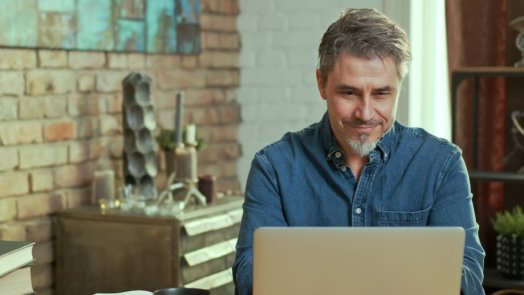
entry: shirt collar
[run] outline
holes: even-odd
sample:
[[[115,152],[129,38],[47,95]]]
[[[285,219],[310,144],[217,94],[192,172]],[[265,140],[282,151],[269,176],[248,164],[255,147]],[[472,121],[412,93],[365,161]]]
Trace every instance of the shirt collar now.
[[[326,154],[326,158],[328,161],[332,161],[337,168],[345,167],[346,165],[343,151],[336,141],[331,129],[328,113],[326,111],[321,121],[321,136]],[[395,121],[391,128],[380,140],[375,149],[370,154],[370,159],[375,158],[377,153],[384,162],[388,160],[393,145],[396,140],[396,136],[397,122]]]

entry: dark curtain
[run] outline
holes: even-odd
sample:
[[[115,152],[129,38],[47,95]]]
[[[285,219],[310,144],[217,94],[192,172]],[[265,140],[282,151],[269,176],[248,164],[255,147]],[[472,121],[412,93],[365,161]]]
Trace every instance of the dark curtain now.
[[[450,71],[463,67],[488,67],[505,66],[506,61],[507,27],[507,0],[488,1],[470,0],[446,0],[446,12],[449,65]],[[477,156],[474,160],[472,131],[473,125],[472,119],[474,86],[471,80],[463,81],[458,89],[458,104],[454,129],[456,136],[454,140],[463,150],[465,160],[469,170],[492,171],[498,171],[502,169],[502,161],[505,155],[505,119],[506,81],[502,78],[480,78],[479,83],[479,101],[477,127],[478,136],[476,148]],[[490,266],[494,265],[495,245],[495,235],[490,222],[496,212],[502,210],[504,206],[504,188],[502,183],[490,182],[472,182],[477,220],[480,226],[480,238],[487,252],[486,264]]]

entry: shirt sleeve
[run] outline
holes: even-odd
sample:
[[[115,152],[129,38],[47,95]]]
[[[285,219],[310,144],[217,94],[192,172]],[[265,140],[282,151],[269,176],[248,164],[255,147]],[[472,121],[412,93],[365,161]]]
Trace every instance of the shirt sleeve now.
[[[243,206],[243,215],[238,239],[236,247],[236,257],[233,267],[233,275],[235,286],[235,294],[240,295],[247,295],[252,294],[253,274],[253,236],[254,232],[258,227],[265,226],[288,226],[283,214],[276,175],[265,154],[260,152],[256,154],[251,166],[246,186],[245,200]]]
[[[464,228],[465,232],[465,245],[462,270],[461,287],[462,294],[467,295],[474,295],[485,294],[482,284],[485,253],[480,242],[478,234],[479,227],[476,221],[472,198],[468,173],[463,159],[460,150],[455,148],[442,169],[437,185],[437,198],[430,214],[429,221],[429,225],[440,226],[460,226]]]

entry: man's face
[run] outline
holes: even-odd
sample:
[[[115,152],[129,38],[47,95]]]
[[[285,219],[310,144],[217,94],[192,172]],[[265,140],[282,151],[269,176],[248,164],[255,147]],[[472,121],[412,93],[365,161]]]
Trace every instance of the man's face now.
[[[354,154],[367,155],[376,145],[380,139],[391,127],[395,119],[396,107],[399,93],[400,83],[395,62],[392,57],[370,59],[360,58],[343,52],[337,59],[332,70],[328,75],[325,83],[322,82],[319,69],[317,72],[317,82],[321,96],[327,101],[327,108],[332,130],[337,141],[344,151]]]

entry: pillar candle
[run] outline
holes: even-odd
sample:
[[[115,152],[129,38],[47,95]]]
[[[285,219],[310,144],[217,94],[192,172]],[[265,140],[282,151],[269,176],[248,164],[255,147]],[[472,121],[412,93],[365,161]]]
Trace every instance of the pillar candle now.
[[[102,171],[95,171],[94,174],[92,189],[92,204],[98,205],[99,201],[104,199],[111,202],[115,197],[115,178],[114,171],[110,170],[104,170]]]
[[[181,147],[177,148],[175,153],[176,161],[176,170],[175,179],[179,181],[187,181],[195,183],[198,181],[197,172],[197,155],[195,147],[191,146],[187,146],[185,147]]]
[[[196,143],[196,126],[193,124],[191,124],[186,127],[186,138],[185,143],[187,143],[189,145],[195,145]]]

